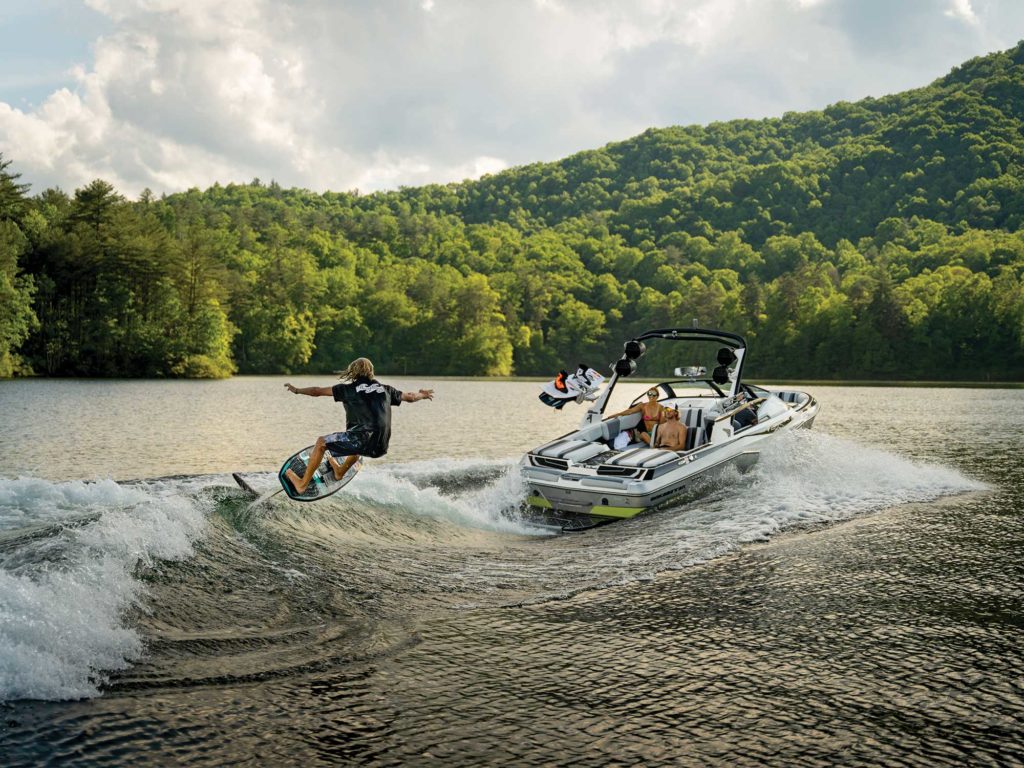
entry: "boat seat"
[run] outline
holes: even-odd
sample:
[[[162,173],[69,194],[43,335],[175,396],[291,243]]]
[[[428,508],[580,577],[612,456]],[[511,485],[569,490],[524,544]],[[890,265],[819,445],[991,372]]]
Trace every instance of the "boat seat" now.
[[[623,430],[634,428],[641,418],[641,414],[630,414],[626,416],[612,418],[598,424],[591,425],[568,437],[557,440],[539,449],[536,453],[546,457],[561,458],[576,462],[583,462],[607,450],[616,436]]]
[[[540,449],[538,453],[543,456],[555,458],[564,458],[568,454],[591,444],[587,441],[575,439],[563,439],[554,442]]]
[[[610,443],[621,431],[634,428],[640,422],[642,415],[638,413],[625,416],[615,417],[602,422],[602,438]]]
[[[784,402],[794,404],[803,404],[808,399],[808,395],[806,393],[793,391],[781,391],[776,393],[779,398]]]
[[[602,443],[594,442],[588,442],[584,446],[575,448],[568,453],[563,454],[562,458],[578,463],[584,462],[593,457],[608,450],[608,446]]]
[[[694,450],[707,442],[707,437],[704,422],[704,409],[700,408],[691,408],[682,413],[680,418],[682,422],[687,428],[687,436],[686,440],[685,451]]]
[[[616,466],[639,467],[647,468],[659,466],[679,457],[675,452],[662,449],[653,449],[645,446],[624,451],[613,459],[609,463]]]

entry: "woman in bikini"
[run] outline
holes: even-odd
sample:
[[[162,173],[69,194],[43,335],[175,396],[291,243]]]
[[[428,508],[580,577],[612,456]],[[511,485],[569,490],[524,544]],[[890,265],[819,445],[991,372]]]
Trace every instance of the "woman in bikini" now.
[[[642,427],[638,424],[638,437],[650,446],[651,434],[654,426],[664,421],[664,407],[658,403],[658,390],[653,388],[647,391],[648,401],[638,404],[626,410],[612,415],[613,418],[640,412],[642,416]]]

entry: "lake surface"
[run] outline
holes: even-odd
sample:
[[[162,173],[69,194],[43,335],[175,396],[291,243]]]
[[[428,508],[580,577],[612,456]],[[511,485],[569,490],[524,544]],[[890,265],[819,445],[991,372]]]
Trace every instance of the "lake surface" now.
[[[274,496],[276,470],[287,455],[342,425],[341,407],[328,399],[288,395],[280,377],[248,377],[218,382],[41,380],[0,383],[0,765],[543,765],[1022,765],[1024,753],[1024,390],[808,387],[823,405],[814,430],[779,437],[749,474],[728,476],[699,500],[584,533],[553,536],[534,529],[516,513],[522,495],[515,464],[524,450],[574,427],[581,410],[551,411],[536,401],[539,383],[384,378],[402,389],[435,388],[437,399],[396,408],[391,451],[330,500],[302,506]],[[242,469],[265,497],[254,505],[229,478]],[[331,384],[330,378],[290,378],[298,386]],[[638,383],[623,387],[625,397],[644,391]]]

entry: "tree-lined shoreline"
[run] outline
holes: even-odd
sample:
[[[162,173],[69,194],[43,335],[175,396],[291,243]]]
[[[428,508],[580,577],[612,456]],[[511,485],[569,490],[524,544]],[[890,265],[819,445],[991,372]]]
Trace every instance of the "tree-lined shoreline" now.
[[[1024,123],[1024,46],[972,60],[924,89],[779,118],[662,129],[557,162],[524,166],[475,181],[373,194],[316,192],[254,182],[129,201],[100,179],[70,194],[51,188],[32,197],[8,158],[0,158],[0,375],[221,377],[238,373],[305,373],[334,371],[359,354],[374,358],[382,372],[435,375],[544,375],[582,360],[601,366],[616,356],[622,339],[650,327],[700,324],[738,331],[752,343],[748,376],[762,378],[909,380],[1024,380]]]

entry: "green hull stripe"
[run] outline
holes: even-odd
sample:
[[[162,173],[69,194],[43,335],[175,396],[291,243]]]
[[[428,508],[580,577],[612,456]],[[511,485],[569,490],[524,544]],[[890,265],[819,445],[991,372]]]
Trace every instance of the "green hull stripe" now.
[[[641,507],[625,507],[594,505],[591,510],[591,514],[619,518],[631,518],[643,512],[647,508]]]
[[[628,507],[599,505],[595,505],[590,509],[589,514],[608,517],[621,518],[631,518],[644,511],[646,507]],[[532,506],[549,509],[553,509],[554,505],[549,501],[539,496],[534,495],[527,498],[527,503]]]

